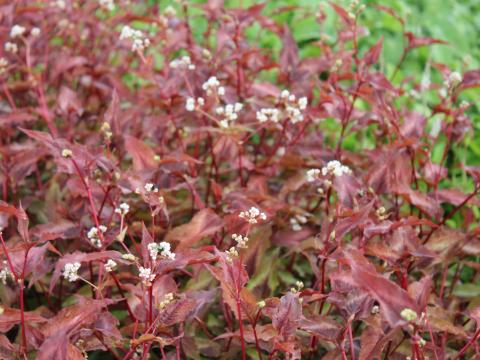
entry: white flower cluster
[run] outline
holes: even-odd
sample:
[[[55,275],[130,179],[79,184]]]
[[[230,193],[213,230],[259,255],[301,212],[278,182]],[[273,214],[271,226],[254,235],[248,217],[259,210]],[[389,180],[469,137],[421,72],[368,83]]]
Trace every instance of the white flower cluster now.
[[[167,306],[174,301],[175,297],[173,293],[167,293],[164,297],[162,301],[159,304],[159,309],[162,310]]]
[[[264,108],[259,111],[256,112],[256,119],[261,123],[263,123],[269,121],[276,123],[279,122],[280,112],[278,109],[274,108]]]
[[[177,12],[176,12],[175,8],[174,8],[170,5],[169,5],[164,9],[163,13],[168,17],[172,17],[176,16]]]
[[[237,249],[244,249],[248,248],[248,243],[249,239],[247,236],[243,236],[238,234],[232,234],[232,239],[236,241],[236,246],[230,247],[230,249],[225,251],[226,257],[227,262],[231,263],[236,256],[237,258],[239,254]],[[254,213],[255,215],[255,210]]]
[[[142,280],[142,281],[145,285],[149,286],[151,285],[151,281],[155,278],[155,274],[152,274],[152,272],[150,268],[139,267],[139,276]]]
[[[462,75],[458,72],[454,71],[456,72],[451,72],[446,80],[445,79],[444,85],[449,89],[459,84],[462,80]]]
[[[1,271],[0,269],[0,280],[5,286],[6,284],[7,278],[10,276],[12,276],[11,271],[9,270],[7,261],[4,260],[3,263],[3,267]]]
[[[220,86],[220,82],[218,80],[215,76],[211,76],[207,81],[203,83],[202,88],[202,89],[206,91],[207,95],[211,95],[215,93],[216,93],[220,96],[223,96],[225,93],[225,88],[222,86]]]
[[[91,243],[95,246],[99,248],[102,246],[101,238],[101,234],[106,233],[107,229],[104,225],[100,225],[97,229],[97,227],[93,227],[88,231],[87,236]]]
[[[299,231],[303,228],[302,227],[301,225],[306,224],[308,220],[305,216],[298,214],[294,216],[296,217],[290,218],[290,222],[292,230],[295,231]]]
[[[74,262],[76,263],[69,263],[65,264],[63,271],[63,275],[69,282],[73,282],[77,280],[78,280],[79,276],[78,275],[78,271],[82,265],[78,262]]]
[[[61,9],[65,9],[66,8],[66,4],[65,0],[55,0],[53,1],[52,2],[52,6],[55,6]]]
[[[131,49],[133,50],[131,51],[138,51],[136,50],[142,51],[147,48],[150,44],[150,41],[141,30],[136,30],[127,25],[125,25],[122,29],[120,36],[120,40],[128,39],[132,39],[133,40]]]
[[[409,308],[404,308],[401,312],[400,314],[402,318],[406,321],[411,322],[417,319],[418,315],[417,315],[416,311],[413,310]]]
[[[152,261],[156,261],[157,258],[159,253],[162,258],[173,260],[175,259],[175,254],[171,251],[171,247],[170,243],[166,242],[160,242],[159,244],[155,243],[151,243],[147,245],[149,252],[150,256],[152,260]]]
[[[237,243],[237,247],[240,248],[248,248],[247,242],[248,244],[249,239],[247,236],[243,236],[238,234],[232,234],[232,239],[236,241]]]
[[[326,166],[323,167],[321,171],[323,176],[332,175],[336,176],[334,177],[339,177],[345,174],[350,174],[352,173],[351,169],[347,166],[343,165],[337,160],[333,160],[328,162]]]
[[[239,255],[237,249],[234,247],[232,247],[224,253],[226,253],[226,260],[231,263],[235,257],[239,257],[237,256]]]
[[[62,157],[67,158],[68,158],[72,157],[73,153],[70,149],[64,148],[66,149],[63,149],[61,153]]]
[[[102,134],[107,141],[110,141],[113,135],[110,124],[109,123],[105,121],[100,128],[100,130]]]
[[[111,259],[110,258],[104,266],[106,272],[111,272],[116,268],[117,264],[114,260]]]
[[[296,281],[295,286],[296,284],[296,287],[292,287],[290,290],[291,292],[295,294],[296,293],[300,292],[304,287],[304,283],[301,281]]]
[[[192,64],[191,59],[189,56],[182,56],[181,58],[171,61],[169,65],[171,69],[182,69],[195,70],[195,66],[196,65]]]
[[[186,105],[185,107],[187,111],[191,112],[195,110],[197,106],[200,107],[204,105],[205,103],[204,99],[201,97],[199,97],[196,99],[192,97],[188,97],[186,101]]]
[[[286,114],[292,123],[295,124],[304,120],[303,116],[302,111],[305,110],[308,104],[308,100],[306,97],[302,97],[297,100],[295,95],[290,93],[288,90],[282,90],[280,97],[284,101]]]
[[[129,253],[125,253],[127,254],[122,254],[122,259],[129,261],[135,261],[136,259],[136,258],[133,254]]]
[[[7,52],[14,54],[18,52],[18,48],[17,44],[10,42],[6,42],[4,45],[4,50]]]
[[[258,221],[258,219],[262,220],[266,220],[266,214],[255,207],[251,207],[249,210],[240,212],[239,217],[245,219],[251,224],[256,224]]]
[[[39,36],[41,32],[40,28],[36,27],[35,27],[31,29],[30,34],[35,37]]]
[[[144,185],[144,189],[147,194],[150,193],[158,193],[159,190],[158,190],[153,183],[147,183]],[[135,190],[135,193],[139,194],[141,193],[141,189],[137,187]]]
[[[115,209],[115,213],[117,213],[121,215],[121,216],[125,216],[129,211],[130,210],[130,206],[126,203],[122,203]]]
[[[99,0],[99,5],[104,9],[109,11],[113,11],[115,6],[114,1],[115,0]]]
[[[225,128],[229,127],[231,122],[233,122],[238,119],[238,112],[240,112],[243,108],[243,104],[236,102],[238,103],[232,104],[228,104],[224,107],[218,107],[216,110],[217,115],[223,116],[223,118],[220,122],[220,126],[224,128]]]
[[[307,182],[314,182],[319,176],[321,172],[321,170],[319,169],[309,169],[306,173],[306,178]]]
[[[10,33],[10,37],[13,39],[17,37],[21,37],[26,31],[26,28],[20,25],[15,25],[11,28]]]

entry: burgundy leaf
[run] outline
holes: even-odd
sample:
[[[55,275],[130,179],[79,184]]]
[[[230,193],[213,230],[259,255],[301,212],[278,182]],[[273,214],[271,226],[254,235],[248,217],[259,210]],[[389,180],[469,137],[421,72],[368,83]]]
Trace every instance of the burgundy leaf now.
[[[178,242],[178,249],[181,249],[192,246],[204,237],[213,235],[223,227],[223,220],[210,209],[203,209],[196,213],[189,223],[176,227],[169,232],[166,237],[166,241],[173,242]]]

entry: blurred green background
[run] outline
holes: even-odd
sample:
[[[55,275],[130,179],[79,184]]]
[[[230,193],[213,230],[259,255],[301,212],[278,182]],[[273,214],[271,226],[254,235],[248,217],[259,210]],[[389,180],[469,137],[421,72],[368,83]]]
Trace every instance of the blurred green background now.
[[[402,48],[402,28],[398,21],[391,16],[374,8],[377,5],[388,6],[396,11],[398,15],[406,21],[405,28],[417,36],[429,36],[447,41],[451,45],[418,49],[407,61],[403,71],[422,71],[428,59],[447,64],[458,71],[480,67],[480,1],[476,0],[361,0],[359,4],[366,4],[366,9],[362,15],[360,24],[367,28],[371,34],[366,41],[372,44],[383,35],[385,39],[384,44],[383,59],[388,69],[395,64],[401,54]],[[320,34],[325,33],[333,37],[338,26],[337,17],[326,0],[224,0],[227,7],[245,7],[261,3],[266,3],[264,14],[269,15],[275,14],[279,9],[286,7],[297,7],[291,11],[272,17],[279,22],[288,22],[304,56],[310,55],[313,50],[307,44],[319,39]],[[265,31],[260,38],[262,46],[279,50],[281,45],[280,40]],[[315,15],[321,6],[329,14],[326,24],[321,28],[315,19]],[[169,5],[177,7],[176,1],[149,0],[149,4],[159,4],[162,9]],[[194,23],[196,30],[203,30],[206,26],[206,20],[201,18],[195,18]],[[332,0],[331,2],[347,7],[351,0]],[[189,5],[205,3],[205,0],[188,0]],[[191,8],[193,15],[202,13]],[[195,31],[196,35],[201,36],[201,31]],[[252,35],[258,33],[252,31]]]

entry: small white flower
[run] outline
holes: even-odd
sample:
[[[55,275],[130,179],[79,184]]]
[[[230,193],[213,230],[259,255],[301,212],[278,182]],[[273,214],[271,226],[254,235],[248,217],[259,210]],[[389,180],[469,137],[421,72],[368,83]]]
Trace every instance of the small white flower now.
[[[9,65],[8,60],[3,57],[0,57],[0,74],[2,74],[8,66]]]
[[[4,260],[3,263],[3,267],[1,271],[0,272],[0,281],[5,285],[6,285],[7,279],[10,275],[11,278],[12,274],[11,271],[9,269],[7,261]]]
[[[305,97],[301,97],[298,101],[298,105],[300,110],[305,110],[308,104],[308,99]]]
[[[18,46],[14,43],[10,42],[6,42],[4,45],[4,50],[7,52],[13,53],[14,54],[18,52]]]
[[[172,6],[168,5],[165,9],[164,12],[165,16],[169,17],[173,17],[176,16],[177,12],[176,11]]]
[[[302,230],[302,228],[300,224],[299,225],[297,221],[295,221],[297,220],[293,218],[291,219],[290,220],[292,230],[297,232]]]
[[[127,253],[126,254],[122,254],[122,259],[130,261],[135,261],[136,259],[136,258],[133,254]]]
[[[150,285],[151,281],[155,278],[155,274],[152,274],[152,272],[150,268],[139,267],[139,276],[142,280],[143,283],[147,285]]]
[[[195,65],[192,64],[189,56],[182,56],[181,58],[171,61],[169,65],[171,69],[184,69],[193,70],[195,69]]]
[[[106,272],[111,272],[116,268],[117,264],[114,260],[111,259],[110,258],[104,266]]]
[[[78,262],[74,262],[76,263],[69,263],[65,264],[63,271],[63,275],[69,282],[73,282],[77,280],[78,280],[79,276],[78,275],[78,271],[82,265]]]
[[[97,229],[97,227],[93,227],[88,231],[87,236],[91,243],[96,247],[101,248],[102,246],[101,238],[102,236],[101,234],[105,233],[107,229],[104,225],[100,225]]]
[[[235,257],[238,257],[238,252],[235,247],[231,247],[229,250],[225,251],[226,255],[226,260],[231,263]]]
[[[450,73],[446,81],[445,82],[446,87],[449,88],[450,88],[459,84],[462,80],[462,75],[458,72],[455,71]]]
[[[158,246],[158,247],[160,251],[160,255],[164,258],[171,259],[169,260],[173,260],[175,259],[175,255],[172,251],[171,253],[171,247],[170,243],[166,242],[160,242]]]
[[[73,154],[73,152],[69,149],[63,149],[61,153],[62,157],[67,158],[71,157]]]
[[[186,101],[186,110],[190,112],[194,111],[195,109],[195,99],[191,97],[188,97]]]
[[[202,89],[206,91],[207,95],[211,95],[216,92],[219,95],[225,95],[225,88],[220,86],[220,82],[218,80],[215,76],[211,76],[202,86]]]
[[[65,0],[57,0],[52,2],[52,5],[57,7],[61,9],[65,9],[66,8],[66,4]]]
[[[115,209],[115,213],[117,213],[123,216],[124,216],[129,212],[130,206],[126,203],[121,203],[118,208]]]
[[[333,160],[328,162],[326,166],[323,167],[321,171],[323,176],[332,175],[336,176],[334,177],[339,177],[345,174],[349,174],[348,175],[352,174],[352,173],[351,169],[347,166],[343,165],[337,160]]]
[[[127,25],[125,25],[122,29],[120,36],[120,40],[129,39],[133,40],[132,41],[132,51],[142,51],[147,48],[150,44],[150,41],[145,35],[142,31],[134,29]]]
[[[246,236],[244,236],[236,234],[232,234],[232,239],[236,241],[237,243],[237,247],[240,248],[248,248],[247,242],[248,244],[249,238]]]
[[[305,110],[308,104],[308,99],[305,97],[301,97],[298,101],[295,95],[290,93],[288,90],[283,90],[280,95],[280,99],[281,99],[285,108],[285,114],[293,124],[304,121],[304,116],[302,113],[303,110]]]
[[[406,321],[411,322],[417,319],[417,313],[413,310],[409,308],[406,308],[402,310],[400,314],[402,318]]]
[[[289,117],[291,122],[294,124],[299,123],[297,122],[302,122],[304,119],[303,115],[299,109],[299,108],[292,106],[287,105],[285,109],[288,117]]]
[[[19,25],[15,25],[11,28],[10,35],[11,39],[22,36],[25,33],[26,29],[25,27]]]
[[[147,193],[152,193],[150,192],[157,193],[158,193],[158,190],[153,183],[148,183],[144,185],[144,188]]]
[[[153,260],[151,261],[156,261],[158,254],[159,250],[157,244],[155,243],[149,243],[147,246],[150,256],[150,258]]]
[[[302,229],[301,223],[302,224],[303,224],[307,223],[308,219],[305,216],[297,214],[294,218],[293,216],[290,220],[291,227],[293,231],[301,231]]]
[[[175,297],[173,293],[167,293],[164,297],[162,301],[159,304],[159,309],[162,310],[167,306],[174,301]]]
[[[204,106],[205,102],[203,98],[201,97],[197,98],[197,99],[190,97],[188,97],[186,101],[186,105],[185,106],[186,110],[190,112],[194,111],[197,107],[197,106],[200,107]]]
[[[269,121],[276,123],[279,121],[279,117],[280,113],[278,109],[274,108],[265,108],[258,111],[256,113],[256,117],[259,122],[263,123]]]
[[[239,215],[239,217],[245,219],[251,224],[256,224],[258,221],[258,219],[262,220],[266,220],[266,214],[255,207],[251,207],[250,209],[246,211],[242,211]]]
[[[159,253],[162,258],[168,259],[172,260],[175,259],[175,254],[171,251],[171,247],[170,243],[166,242],[162,242],[158,244],[154,243],[152,243],[148,244],[147,248],[148,248],[150,256],[152,260],[152,261],[156,261],[157,258]]]
[[[113,11],[115,6],[114,1],[115,0],[99,0],[99,5],[104,9],[109,11]]]
[[[308,182],[313,182],[317,179],[321,172],[320,169],[309,169],[306,174],[307,183]]]
[[[33,29],[32,27],[30,34],[31,32],[31,35],[35,37],[39,36],[41,32],[40,28],[36,27],[34,27]]]
[[[243,104],[236,102],[238,103],[232,104],[227,104],[226,106],[217,108],[216,111],[217,114],[223,116],[223,120],[222,118],[219,123],[221,127],[226,128],[230,126],[230,124],[238,119],[238,112],[240,112],[243,108]]]

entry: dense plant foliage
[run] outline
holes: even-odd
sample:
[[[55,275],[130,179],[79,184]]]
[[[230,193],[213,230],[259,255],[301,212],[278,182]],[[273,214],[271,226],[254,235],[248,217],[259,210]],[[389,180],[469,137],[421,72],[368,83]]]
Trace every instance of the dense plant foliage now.
[[[314,16],[321,29],[334,11],[336,33],[309,43],[309,51],[302,55],[289,27],[275,17],[302,10],[280,6],[268,17],[264,4],[229,9],[216,0],[198,6],[182,0],[165,8],[109,0],[35,1],[13,1],[0,6],[3,54],[0,60],[0,185],[1,269],[0,358],[72,359],[95,358],[132,359],[375,359],[457,359],[480,357],[479,226],[480,169],[459,155],[465,139],[476,138],[469,115],[472,105],[461,96],[480,85],[480,70],[457,72],[435,59],[429,63],[429,76],[403,76],[402,67],[410,55],[422,49],[446,45],[444,41],[405,32],[400,58],[391,68],[378,65],[385,39],[372,37],[362,21],[366,7],[354,1],[350,4],[326,3]],[[405,20],[388,7],[378,6],[367,11],[389,16],[404,29]],[[264,34],[280,41],[280,51],[261,45]],[[205,20],[205,28],[192,26],[199,19]]]

